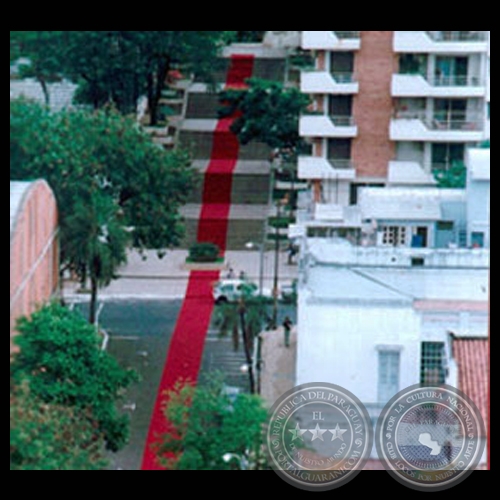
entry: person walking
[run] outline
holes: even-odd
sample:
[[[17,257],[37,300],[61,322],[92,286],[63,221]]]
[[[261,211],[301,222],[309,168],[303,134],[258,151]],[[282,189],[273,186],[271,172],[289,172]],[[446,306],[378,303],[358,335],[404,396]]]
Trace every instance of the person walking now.
[[[283,324],[285,340],[285,347],[288,348],[290,347],[291,333],[292,328],[293,324],[290,318],[287,316],[284,321]]]

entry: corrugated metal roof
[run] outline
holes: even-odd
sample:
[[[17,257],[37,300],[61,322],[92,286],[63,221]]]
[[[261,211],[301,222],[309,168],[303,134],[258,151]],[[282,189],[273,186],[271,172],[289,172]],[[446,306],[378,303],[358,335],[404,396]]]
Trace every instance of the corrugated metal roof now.
[[[490,371],[489,362],[489,343],[487,339],[455,339],[453,345],[454,357],[457,363],[459,374],[459,388],[472,399],[479,409],[487,426],[488,426],[489,416],[488,404],[489,398]]]
[[[60,111],[71,107],[77,87],[78,86],[68,81],[61,81],[63,82],[49,84],[50,108],[53,111]],[[25,79],[21,80],[10,80],[10,100],[22,97],[44,104],[45,100],[41,86],[35,79]]]
[[[28,191],[33,184],[29,182],[10,182],[10,234],[12,238],[12,236],[16,221],[19,210],[20,209],[25,196]]]

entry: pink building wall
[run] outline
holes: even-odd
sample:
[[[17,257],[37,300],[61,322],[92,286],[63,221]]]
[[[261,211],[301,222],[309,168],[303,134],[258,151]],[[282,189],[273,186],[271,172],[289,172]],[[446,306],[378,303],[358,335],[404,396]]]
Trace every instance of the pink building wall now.
[[[26,191],[18,207],[10,242],[10,323],[11,353],[13,349],[12,337],[16,334],[15,327],[16,321],[19,317],[32,314],[40,306],[47,302],[58,291],[59,269],[59,255],[57,231],[58,224],[57,205],[53,194],[47,183],[43,181],[38,181],[31,184]]]

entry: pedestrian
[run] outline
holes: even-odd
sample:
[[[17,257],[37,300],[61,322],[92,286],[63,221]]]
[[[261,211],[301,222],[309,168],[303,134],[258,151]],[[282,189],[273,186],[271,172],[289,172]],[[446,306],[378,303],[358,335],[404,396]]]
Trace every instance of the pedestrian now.
[[[298,250],[297,246],[292,243],[291,242],[288,248],[288,265],[293,265],[293,260],[298,253]]]
[[[283,324],[285,340],[285,347],[288,348],[290,347],[291,333],[292,328],[293,324],[290,318],[287,316],[284,321]]]
[[[231,280],[235,279],[236,275],[235,274],[234,269],[230,268],[227,275],[227,279]]]
[[[240,274],[240,280],[243,281],[247,281],[247,273],[246,275],[245,271],[241,271]]]

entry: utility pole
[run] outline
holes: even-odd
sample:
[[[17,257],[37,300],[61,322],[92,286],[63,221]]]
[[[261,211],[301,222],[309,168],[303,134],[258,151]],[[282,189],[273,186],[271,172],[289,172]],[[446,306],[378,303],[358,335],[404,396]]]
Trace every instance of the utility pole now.
[[[279,279],[280,249],[280,230],[279,228],[281,216],[281,199],[277,203],[277,219],[275,227],[275,257],[274,280],[273,293],[274,301],[273,310],[272,325],[274,329],[277,329],[278,325],[279,292]]]

